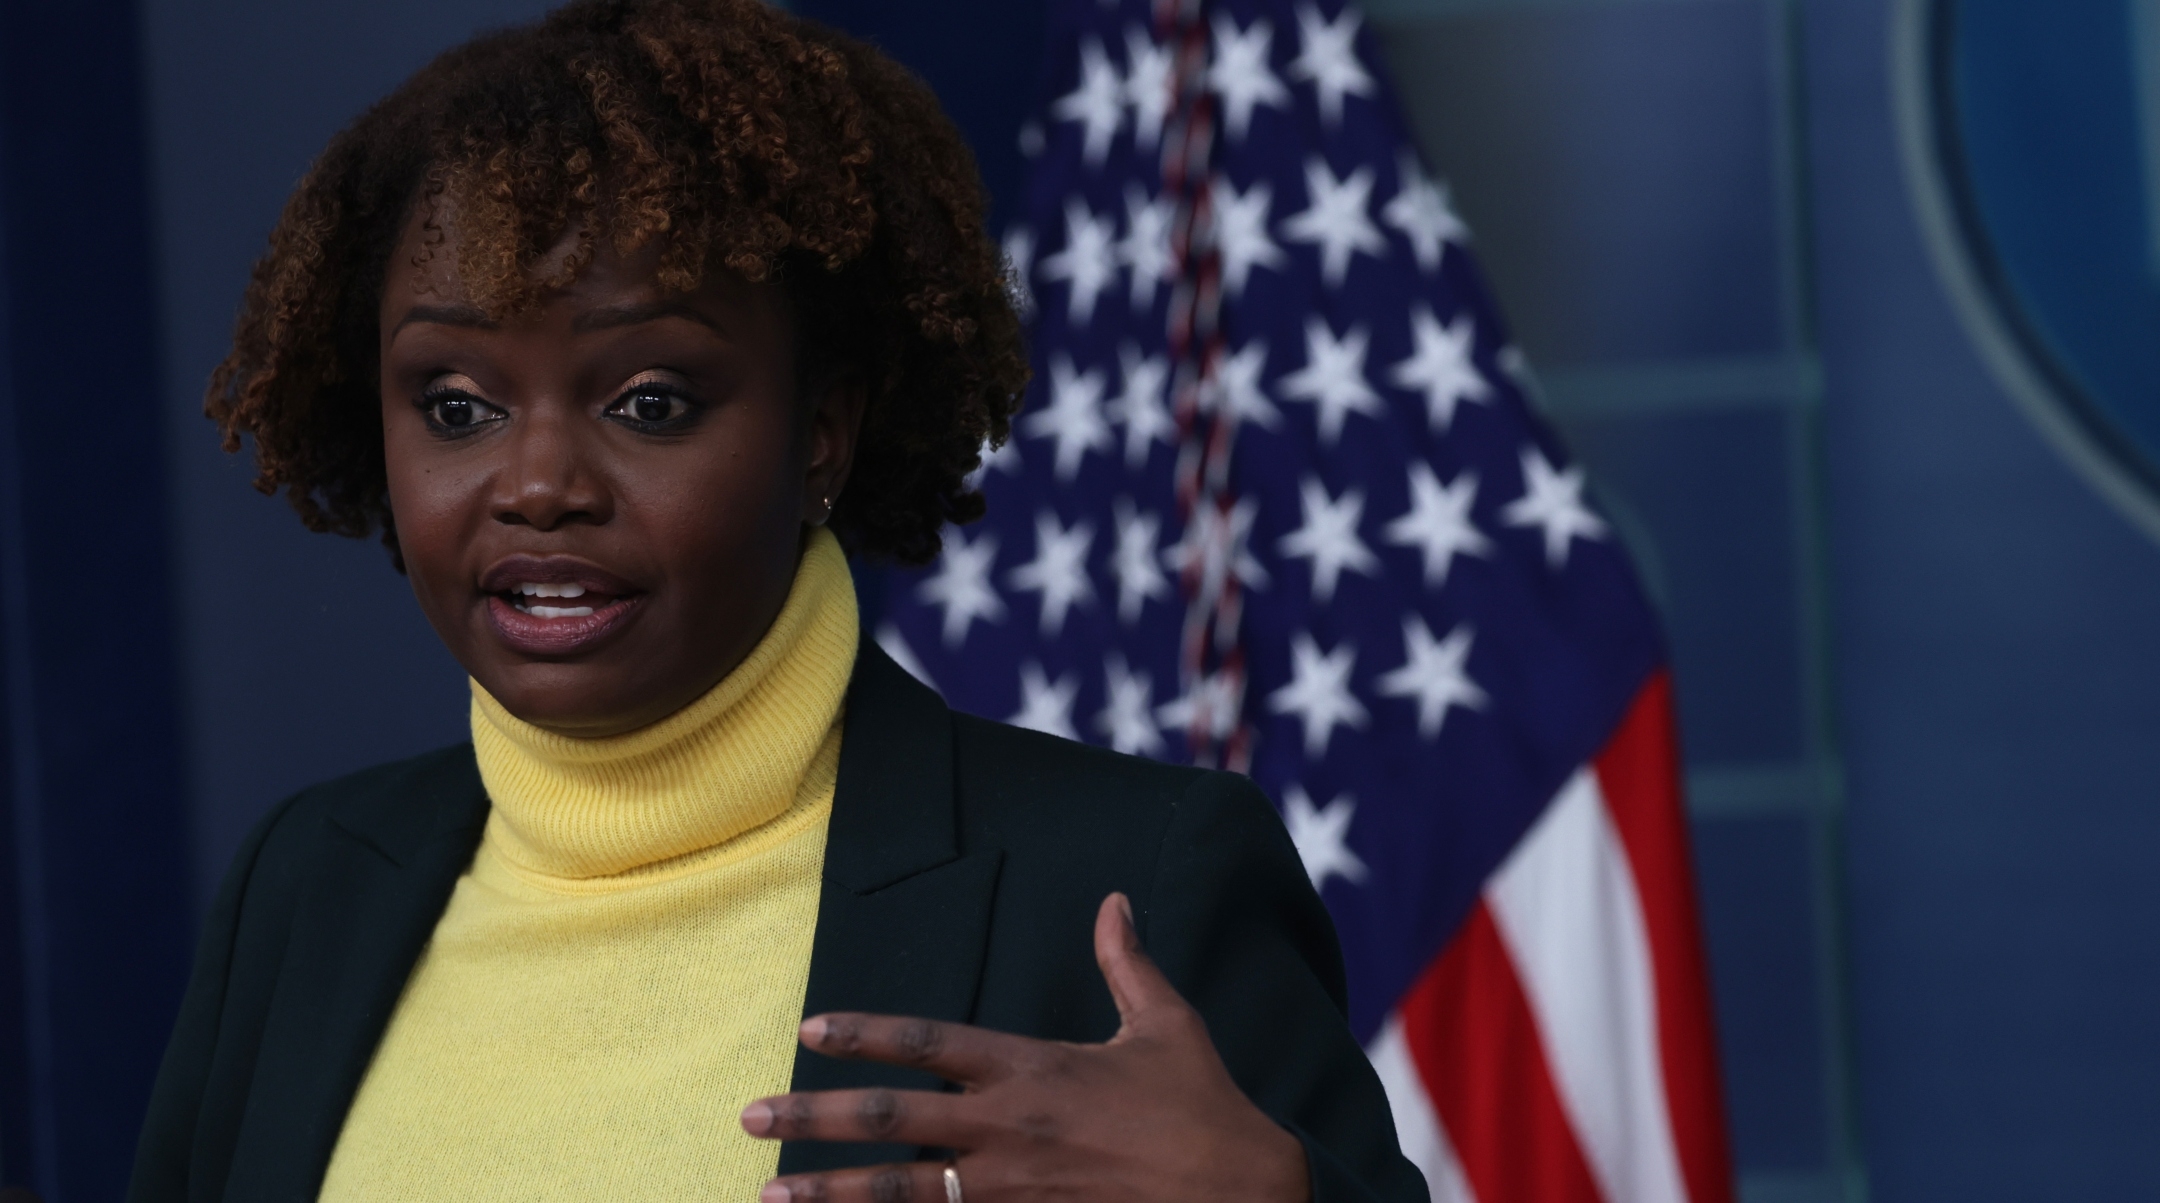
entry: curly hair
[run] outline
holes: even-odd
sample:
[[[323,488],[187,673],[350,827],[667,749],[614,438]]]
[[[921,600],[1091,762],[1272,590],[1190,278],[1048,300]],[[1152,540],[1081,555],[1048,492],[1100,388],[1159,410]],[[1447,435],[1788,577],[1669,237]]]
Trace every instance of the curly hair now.
[[[798,376],[806,381],[840,368],[858,373],[868,395],[852,478],[830,521],[850,549],[919,564],[938,554],[942,524],[979,518],[984,500],[966,484],[985,446],[1003,442],[1029,371],[1002,259],[984,232],[984,198],[972,155],[925,85],[866,45],[753,0],[578,0],[530,26],[489,34],[444,54],[336,136],[296,189],[251,276],[230,353],[210,378],[205,406],[231,452],[252,437],[260,491],[285,493],[310,529],[360,537],[377,530],[398,560],[387,489],[379,399],[379,307],[392,253],[420,205],[455,206],[458,271],[469,295],[496,317],[531,306],[588,265],[602,237],[619,253],[656,245],[660,286],[688,292],[713,269],[784,287],[798,315]],[[547,258],[565,238],[575,238],[566,259]]]

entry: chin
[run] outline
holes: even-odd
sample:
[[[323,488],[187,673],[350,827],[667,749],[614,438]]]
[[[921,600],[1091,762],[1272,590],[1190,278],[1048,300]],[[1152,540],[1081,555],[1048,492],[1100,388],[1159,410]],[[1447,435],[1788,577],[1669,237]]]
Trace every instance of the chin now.
[[[633,729],[647,722],[637,701],[650,695],[631,687],[600,664],[535,661],[495,665],[489,672],[473,674],[483,689],[517,719],[559,734],[581,737],[599,737]]]

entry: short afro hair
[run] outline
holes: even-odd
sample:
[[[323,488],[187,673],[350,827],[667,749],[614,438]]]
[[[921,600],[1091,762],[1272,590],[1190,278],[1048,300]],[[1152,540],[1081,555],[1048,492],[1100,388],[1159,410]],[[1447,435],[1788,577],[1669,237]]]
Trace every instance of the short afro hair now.
[[[798,313],[798,363],[805,382],[842,368],[859,374],[868,396],[852,478],[830,521],[849,549],[915,564],[935,558],[943,524],[979,518],[984,500],[967,482],[985,447],[1005,440],[1029,371],[1009,278],[984,228],[984,196],[971,153],[927,87],[863,43],[753,0],[579,0],[528,26],[487,35],[444,54],[336,136],[293,193],[247,288],[230,353],[210,378],[206,406],[232,452],[253,438],[259,490],[285,493],[310,529],[360,537],[378,530],[397,558],[380,423],[378,314],[391,254],[419,205],[455,204],[460,277],[474,298],[498,315],[526,307],[588,264],[601,237],[622,252],[657,243],[661,286],[688,292],[713,269],[783,286]],[[543,256],[573,230],[578,240],[565,265],[543,279]]]

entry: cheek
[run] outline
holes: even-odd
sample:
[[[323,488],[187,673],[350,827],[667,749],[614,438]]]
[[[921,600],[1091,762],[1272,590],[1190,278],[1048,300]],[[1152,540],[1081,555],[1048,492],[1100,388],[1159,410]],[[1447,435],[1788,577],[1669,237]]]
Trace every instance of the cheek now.
[[[794,538],[794,507],[787,495],[783,457],[759,455],[739,450],[726,450],[675,466],[673,471],[635,473],[624,483],[626,492],[637,496],[630,509],[646,514],[648,528],[674,550],[677,558],[723,569],[756,555],[759,548]]]
[[[672,457],[666,467],[648,462],[645,471],[626,473],[621,485],[635,500],[623,510],[640,514],[648,536],[687,574],[733,590],[759,577],[781,574],[791,579],[800,533],[800,475],[797,451],[784,430],[758,430],[759,437],[715,438],[700,454]]]
[[[462,581],[464,552],[470,540],[475,508],[484,496],[484,477],[473,470],[477,465],[458,462],[460,457],[440,455],[441,448],[423,432],[401,430],[393,417],[385,432],[385,461],[387,493],[400,549],[416,592],[425,604],[442,577],[456,576]]]

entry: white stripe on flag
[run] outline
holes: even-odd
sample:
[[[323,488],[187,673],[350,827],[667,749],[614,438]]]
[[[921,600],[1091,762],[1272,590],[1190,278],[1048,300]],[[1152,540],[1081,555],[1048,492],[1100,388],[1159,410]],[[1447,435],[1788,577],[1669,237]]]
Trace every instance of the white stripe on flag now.
[[[1394,1118],[1398,1138],[1404,1155],[1423,1171],[1434,1203],[1477,1203],[1467,1179],[1427,1093],[1427,1089],[1411,1055],[1399,1013],[1391,1015],[1367,1053],[1385,1089]]]
[[[1688,1203],[1662,1082],[1654,978],[1646,926],[1630,867],[1593,771],[1577,771],[1487,885],[1486,896],[1538,1024],[1556,1087],[1607,1203]]]

